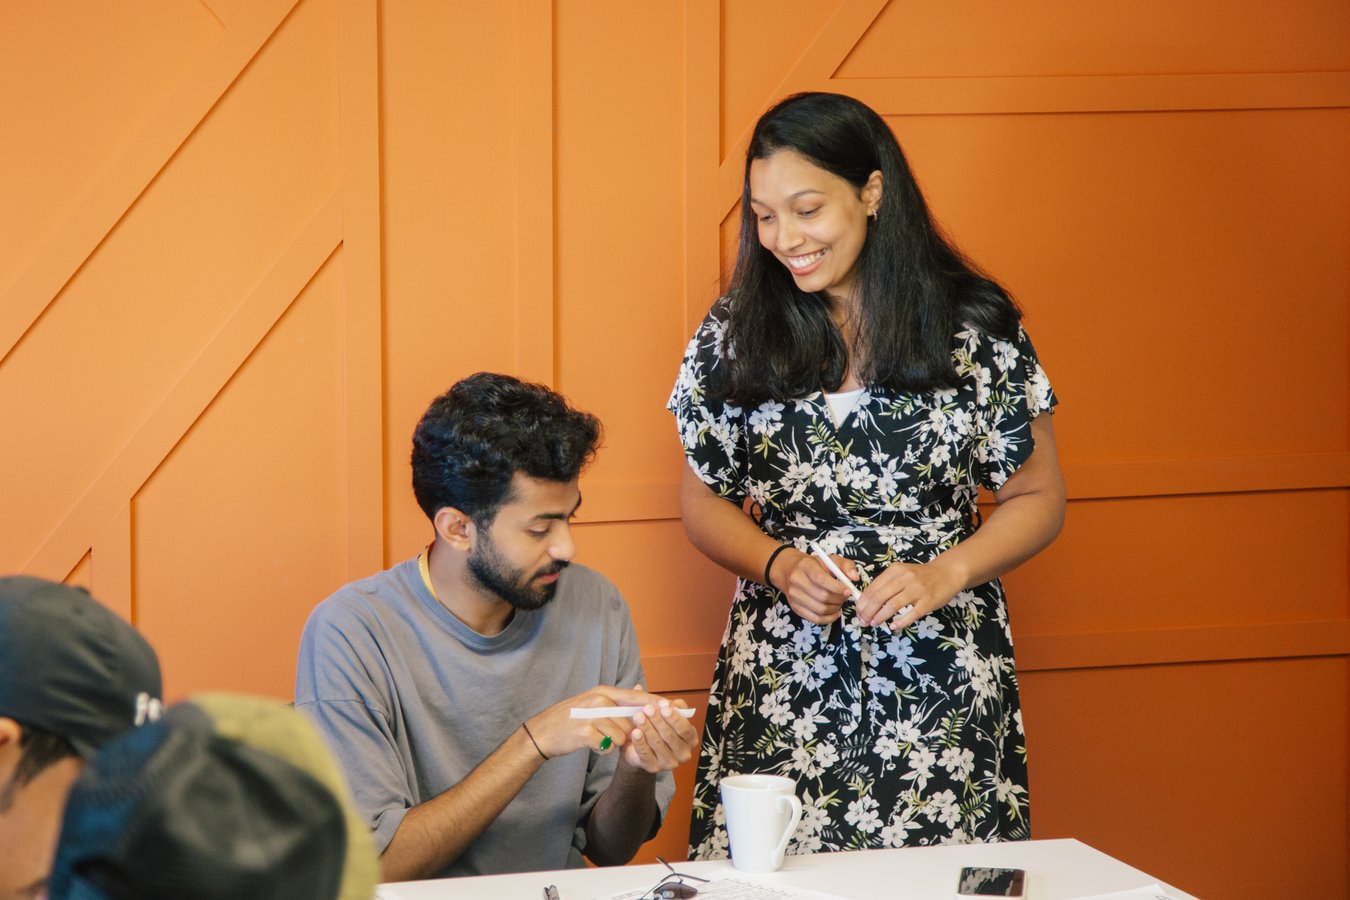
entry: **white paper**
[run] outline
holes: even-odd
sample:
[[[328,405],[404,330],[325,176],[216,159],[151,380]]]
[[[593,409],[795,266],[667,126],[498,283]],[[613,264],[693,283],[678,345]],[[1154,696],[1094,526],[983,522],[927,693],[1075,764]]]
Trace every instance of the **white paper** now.
[[[1144,887],[1103,894],[1088,895],[1076,898],[1074,900],[1176,900],[1178,899],[1159,884],[1155,883]]]
[[[614,706],[610,707],[572,708],[569,716],[574,719],[630,718],[644,711],[644,707],[636,706]],[[672,710],[687,718],[692,718],[696,711],[692,708],[671,707]]]

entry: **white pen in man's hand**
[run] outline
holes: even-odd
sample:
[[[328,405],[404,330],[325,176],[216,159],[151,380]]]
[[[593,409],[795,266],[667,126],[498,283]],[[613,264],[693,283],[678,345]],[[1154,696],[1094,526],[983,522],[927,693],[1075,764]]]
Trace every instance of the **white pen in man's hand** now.
[[[570,719],[631,718],[643,712],[645,708],[638,706],[608,706],[604,707],[572,708],[570,712]],[[691,719],[695,714],[695,710],[687,707],[669,707],[672,712]]]

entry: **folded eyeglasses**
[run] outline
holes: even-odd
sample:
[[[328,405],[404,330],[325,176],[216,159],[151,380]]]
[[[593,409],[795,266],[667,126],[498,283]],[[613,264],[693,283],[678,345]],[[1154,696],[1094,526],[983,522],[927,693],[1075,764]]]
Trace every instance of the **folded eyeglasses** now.
[[[666,876],[654,887],[644,894],[640,900],[671,900],[689,898],[697,896],[698,890],[691,882],[707,883],[709,879],[680,873],[673,869],[670,864],[658,856],[657,860],[668,869],[670,874]]]

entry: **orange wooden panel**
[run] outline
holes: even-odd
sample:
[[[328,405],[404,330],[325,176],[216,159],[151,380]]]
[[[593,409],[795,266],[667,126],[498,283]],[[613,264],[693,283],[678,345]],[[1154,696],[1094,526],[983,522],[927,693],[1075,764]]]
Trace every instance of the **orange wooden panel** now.
[[[78,562],[63,582],[67,584],[79,586],[89,589],[92,579],[92,563],[91,554],[86,553]]]
[[[385,451],[387,511],[386,562],[404,559],[428,539],[430,526],[412,498],[408,461],[412,429],[432,399],[461,377],[480,370],[510,370],[515,362],[517,330],[530,324],[517,321],[514,296],[516,187],[515,136],[514,8],[509,4],[393,4],[380,4],[381,160],[383,231]]]
[[[720,284],[723,288],[729,283],[735,264],[738,250],[741,208],[738,199],[719,224],[719,231],[721,255]],[[694,325],[700,320],[712,303],[708,302],[703,304]]]
[[[718,172],[719,189],[727,201],[739,195],[741,177],[739,157],[743,155],[757,114],[783,96],[803,90],[817,90],[827,87],[831,76],[871,26],[888,0],[843,0],[830,7],[828,17],[821,20],[799,54],[794,41],[780,46],[775,37],[782,33],[793,34],[793,25],[782,21],[778,9],[762,4],[748,5],[731,28],[748,31],[746,41],[755,47],[745,63],[723,53],[722,77],[738,89],[730,96],[724,95],[726,102],[736,104],[736,112],[746,116],[739,122],[723,119],[723,163]],[[777,64],[767,62],[763,51],[771,47],[785,51]],[[769,82],[766,76],[771,72],[777,72],[777,81],[770,90],[760,93],[761,86]],[[737,73],[746,69],[750,76],[742,80]],[[776,40],[766,40],[766,35],[774,35]]]
[[[823,80],[803,86],[813,89],[839,90],[858,97],[883,115],[1085,114],[1115,112],[1240,111],[1266,109],[1288,110],[1350,107],[1350,71],[1216,74],[1180,74],[1008,77],[920,77]]]
[[[1350,6],[1336,0],[1298,0],[1275,7],[1260,0],[1230,0],[1216,4],[1137,0],[1100,5],[1063,0],[1041,0],[1033,4],[1005,4],[960,0],[937,4],[914,0],[892,0],[837,73],[840,79],[898,76],[1015,76],[1099,74],[1324,71],[1350,68]]]
[[[1350,486],[1350,451],[1327,452],[1158,459],[1139,459],[1131,461],[1090,462],[1070,461],[1065,467],[1064,475],[1069,499],[1094,499],[1262,491],[1295,491]]]
[[[840,5],[841,0],[825,3],[814,0],[793,0],[786,2],[771,0],[734,0],[718,4],[721,14],[721,147],[725,155],[728,143],[738,137],[776,98],[774,93],[792,65],[800,59]]]
[[[383,423],[383,359],[379,123],[379,56],[378,11],[372,0],[344,0],[329,3],[328,15],[338,17],[340,41],[341,195],[343,208],[344,313],[346,375],[344,385],[346,482],[345,486],[346,570],[350,578],[362,577],[382,567],[384,555],[384,434],[377,424]]]
[[[681,179],[657,175],[681,169],[683,121],[671,113],[680,105],[679,45],[668,38],[681,24],[675,5],[639,6],[617,0],[607,3],[565,4],[558,9],[556,66],[557,166],[556,198],[558,387],[576,403],[599,416],[607,427],[605,447],[587,478],[590,484],[637,485],[668,481],[680,457],[673,421],[663,407],[674,381],[683,347],[681,247],[684,235]],[[643,78],[614,78],[615,70],[644,71]],[[606,66],[595,66],[595,47],[605,46]]]
[[[1349,604],[1346,574],[1350,567],[1350,490],[1275,493],[1071,503],[1063,533],[1051,547],[1006,578],[1015,635],[1144,630],[1152,628],[1311,621],[1344,617]]]
[[[360,0],[234,0],[174,7],[16,5],[0,14],[0,102],[31,140],[0,148],[0,297],[17,301],[0,311],[0,421],[20,424],[0,450],[0,568],[37,558],[45,574],[90,582],[105,602],[137,615],[165,655],[170,692],[225,686],[288,696],[298,629],[312,603],[370,566],[369,542],[383,540],[390,561],[411,555],[429,531],[408,487],[408,435],[429,400],[459,377],[485,367],[550,380],[606,420],[610,440],[586,481],[580,557],[613,577],[631,601],[653,686],[701,705],[732,579],[690,548],[674,515],[679,456],[663,402],[688,331],[716,292],[719,245],[729,266],[744,135],[759,111],[787,90],[854,89],[889,114],[938,213],[975,257],[1015,288],[1064,404],[1057,424],[1074,494],[1076,500],[1061,542],[1008,580],[1024,674],[1039,836],[1075,835],[1205,896],[1345,895],[1350,398],[1350,205],[1347,7],[1337,0],[1183,5],[1137,0],[1109,8],[865,0],[692,3],[377,4]],[[663,831],[639,858],[683,858],[692,764]],[[1229,654],[1303,659],[1103,668]],[[1232,857],[1264,862],[1246,883],[1218,870]],[[1225,110],[1143,115],[1135,109]]]
[[[727,620],[734,579],[689,545],[679,521],[663,521],[577,525],[578,560],[606,574],[618,587],[630,605],[644,658],[688,654],[707,654],[716,650]],[[701,673],[701,686],[706,687],[712,675],[711,665]]]
[[[5,362],[5,376],[0,385],[0,419],[25,423],[26,440],[0,448],[0,472],[56,471],[60,478],[13,478],[9,502],[0,506],[0,533],[13,536],[3,543],[7,566],[23,566],[156,407],[275,259],[278,247],[286,247],[333,188],[337,171],[335,102],[333,41],[316,3],[299,9],[127,216],[117,226]]]
[[[0,147],[0,171],[24,174],[0,179],[0,247],[0,295],[42,244],[52,239],[84,191],[96,180],[107,177],[107,169],[174,88],[178,79],[219,38],[220,26],[205,6],[162,0],[133,4],[86,3],[17,3],[0,6],[0,105],[12,126],[22,123]]]
[[[1065,459],[1090,462],[1345,450],[1350,441],[1350,306],[1344,302],[1350,262],[1350,168],[1343,164],[1350,138],[1350,109],[1092,116],[891,118],[938,216],[972,256],[1013,288],[1028,310],[1028,325],[1064,404],[1056,429]]]
[[[1350,656],[1350,622],[1341,617],[1290,623],[1281,622],[1049,634],[1023,634],[1016,640],[1018,669],[1024,671],[1042,671],[1203,662]]]
[[[675,769],[676,791],[657,837],[642,846],[632,863],[636,865],[654,863],[660,858],[672,863],[687,859],[689,827],[692,810],[693,788],[696,773],[697,757]],[[681,699],[698,711],[691,721],[701,735],[706,712],[707,692],[671,692],[663,694],[670,700]]]
[[[1340,658],[1034,673],[1021,678],[1031,780],[1033,837],[1075,837],[1201,897],[1247,900],[1274,897],[1347,897],[1347,792],[1347,661]]]
[[[342,444],[334,437],[342,432],[341,254],[322,270],[141,491],[134,502],[137,623],[160,652],[169,697],[207,689],[239,690],[283,698],[291,697],[300,630],[311,608],[345,581]]]

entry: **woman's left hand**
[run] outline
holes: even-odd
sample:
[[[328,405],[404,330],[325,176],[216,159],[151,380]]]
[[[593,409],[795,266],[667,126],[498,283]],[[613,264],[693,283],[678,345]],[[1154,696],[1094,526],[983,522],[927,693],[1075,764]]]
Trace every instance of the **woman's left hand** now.
[[[963,579],[949,567],[936,561],[925,564],[896,563],[888,567],[865,588],[856,604],[858,615],[864,624],[873,626],[886,625],[893,631],[898,631],[944,606],[964,587]]]

